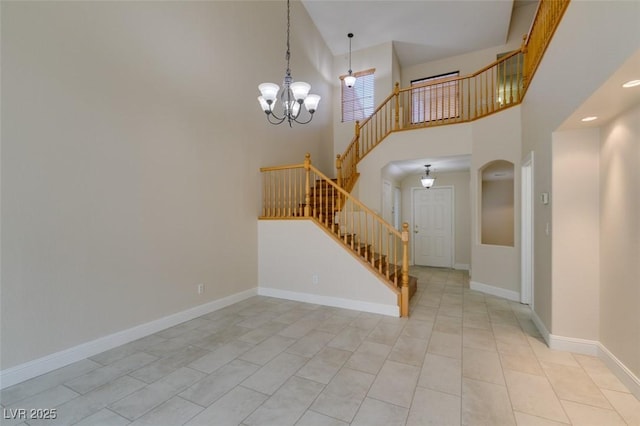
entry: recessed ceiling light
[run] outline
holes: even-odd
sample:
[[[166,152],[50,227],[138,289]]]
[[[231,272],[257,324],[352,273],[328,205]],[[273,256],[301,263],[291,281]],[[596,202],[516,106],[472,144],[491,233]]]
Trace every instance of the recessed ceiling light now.
[[[582,119],[581,120],[581,121],[586,122],[588,122],[596,120],[599,117],[593,116],[588,116],[590,117],[586,117]]]
[[[630,80],[622,85],[622,87],[626,88],[637,87],[635,86],[640,86],[640,80]]]

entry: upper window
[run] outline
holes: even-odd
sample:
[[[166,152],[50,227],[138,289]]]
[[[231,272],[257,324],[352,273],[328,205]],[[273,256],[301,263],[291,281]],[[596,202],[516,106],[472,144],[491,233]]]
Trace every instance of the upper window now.
[[[426,83],[430,83],[428,86],[416,88],[412,90],[412,123],[416,123],[453,118],[459,116],[459,81],[454,78],[459,76],[459,71],[449,73],[411,81],[411,86],[418,86]]]
[[[353,74],[357,79],[353,87],[348,89],[342,82],[342,122],[356,121],[357,120],[361,121],[373,114],[374,110],[374,74],[375,68],[370,70],[359,72]],[[340,77],[341,83],[344,76]]]

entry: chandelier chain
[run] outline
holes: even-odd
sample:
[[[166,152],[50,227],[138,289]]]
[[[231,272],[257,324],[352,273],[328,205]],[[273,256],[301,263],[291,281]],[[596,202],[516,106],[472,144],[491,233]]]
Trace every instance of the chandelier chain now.
[[[286,40],[287,48],[285,57],[286,57],[287,64],[287,68],[286,72],[287,76],[290,76],[290,0],[287,0],[287,31]]]

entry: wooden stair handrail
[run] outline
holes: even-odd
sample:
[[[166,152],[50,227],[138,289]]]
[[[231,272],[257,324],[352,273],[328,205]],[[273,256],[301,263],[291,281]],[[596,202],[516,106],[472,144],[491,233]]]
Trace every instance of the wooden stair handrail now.
[[[311,169],[319,176],[323,179],[337,191],[363,210],[368,213],[372,216],[376,218],[382,225],[386,227],[388,232],[394,234],[397,238],[402,238],[402,234],[380,216],[344,189],[340,187],[325,175],[319,170],[312,165],[311,164]]]

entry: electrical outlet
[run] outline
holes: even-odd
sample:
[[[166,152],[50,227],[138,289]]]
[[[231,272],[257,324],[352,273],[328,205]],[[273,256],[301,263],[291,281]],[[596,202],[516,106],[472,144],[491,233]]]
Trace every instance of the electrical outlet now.
[[[197,293],[199,294],[203,294],[204,292],[204,285],[205,284],[201,283],[197,285]]]
[[[312,277],[312,283],[314,284],[318,284],[319,282],[319,278],[317,274],[313,274]]]

